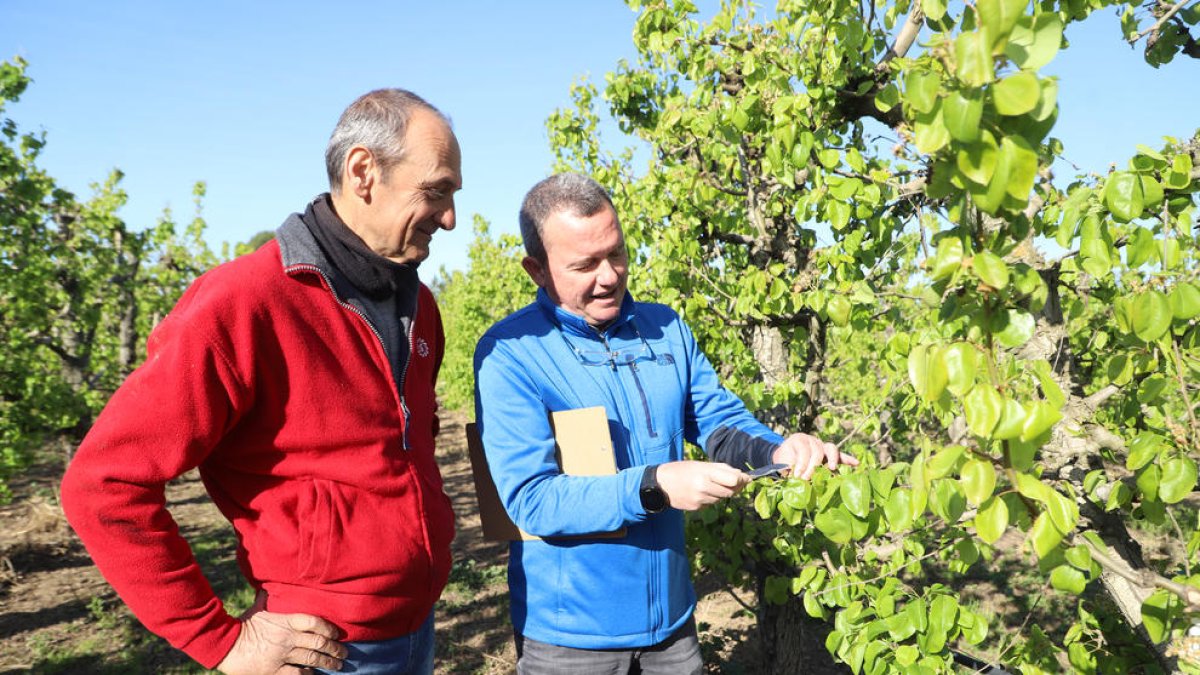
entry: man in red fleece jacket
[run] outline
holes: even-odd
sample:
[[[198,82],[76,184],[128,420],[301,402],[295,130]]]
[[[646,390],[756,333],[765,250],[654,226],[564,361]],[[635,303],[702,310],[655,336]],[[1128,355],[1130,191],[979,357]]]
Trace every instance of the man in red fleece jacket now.
[[[455,226],[454,194],[462,185],[460,149],[446,116],[412,92],[387,88],[363,95],[342,114],[325,153],[331,189],[285,220],[274,241],[199,278],[149,337],[147,359],[116,392],[72,460],[61,487],[64,511],[103,574],[144,624],[203,665],[233,675],[347,668],[358,673],[432,673],[433,606],[448,579],[454,519],[433,454],[437,423],[434,385],[445,342],[434,296],[415,275],[435,232]],[[165,484],[196,466],[214,503],[235,527],[240,569],[259,593],[254,608],[239,619],[226,613],[165,506]]]

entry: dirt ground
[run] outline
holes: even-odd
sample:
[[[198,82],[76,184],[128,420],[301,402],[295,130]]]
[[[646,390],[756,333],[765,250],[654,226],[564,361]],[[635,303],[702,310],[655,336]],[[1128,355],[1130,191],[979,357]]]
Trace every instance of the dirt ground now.
[[[62,467],[42,465],[13,481],[14,501],[0,508],[0,673],[195,673],[206,672],[170,646],[140,627],[99,574],[81,544],[66,525],[57,503],[56,490]],[[498,674],[516,671],[504,571],[507,560],[506,545],[482,540],[461,418],[452,415],[444,419],[438,447],[447,491],[458,515],[452,578],[437,608],[438,672]],[[183,533],[188,538],[216,591],[235,609],[249,601],[247,587],[235,568],[232,530],[208,500],[198,476],[193,471],[168,487],[168,505]],[[753,619],[741,604],[752,600],[699,579],[700,600],[697,615],[710,672],[753,673],[756,654]]]

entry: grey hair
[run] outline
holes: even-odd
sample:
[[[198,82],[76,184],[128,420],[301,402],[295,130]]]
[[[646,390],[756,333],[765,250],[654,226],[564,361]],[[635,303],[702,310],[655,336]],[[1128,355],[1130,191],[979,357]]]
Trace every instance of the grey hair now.
[[[337,194],[341,192],[343,167],[350,149],[359,145],[370,151],[380,165],[385,177],[389,169],[402,161],[405,153],[404,141],[408,122],[414,110],[423,109],[433,113],[450,125],[450,119],[435,107],[413,92],[397,88],[373,90],[361,96],[348,106],[341,116],[328,142],[325,157],[331,193]]]
[[[543,240],[544,226],[547,219],[558,213],[564,212],[577,217],[588,217],[596,214],[606,207],[616,210],[612,200],[603,186],[590,177],[573,173],[561,173],[542,180],[529,190],[523,200],[519,215],[520,231],[527,255],[544,264],[548,260]]]

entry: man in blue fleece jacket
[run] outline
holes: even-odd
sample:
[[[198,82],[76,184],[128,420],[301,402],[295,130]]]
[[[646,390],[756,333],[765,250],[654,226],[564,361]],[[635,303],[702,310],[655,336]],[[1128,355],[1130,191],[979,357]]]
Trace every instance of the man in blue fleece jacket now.
[[[818,465],[858,464],[856,459],[808,434],[781,437],[756,420],[739,399],[721,386],[716,373],[677,314],[665,305],[635,302],[627,291],[628,258],[617,214],[605,189],[588,177],[562,173],[536,184],[524,198],[519,220],[527,253],[522,265],[539,288],[536,301],[495,324],[479,341],[475,355],[477,417],[489,466],[505,508],[519,528],[543,539],[510,543],[509,585],[520,673],[700,673],[702,665],[693,615],[695,600],[684,544],[683,514],[734,494],[750,480],[743,470],[774,462],[792,465],[794,474],[807,479]],[[556,462],[549,412],[592,406],[605,407],[618,468],[616,475],[592,477],[562,475]],[[702,447],[712,461],[683,460],[684,439]],[[586,536],[622,529],[620,538]]]

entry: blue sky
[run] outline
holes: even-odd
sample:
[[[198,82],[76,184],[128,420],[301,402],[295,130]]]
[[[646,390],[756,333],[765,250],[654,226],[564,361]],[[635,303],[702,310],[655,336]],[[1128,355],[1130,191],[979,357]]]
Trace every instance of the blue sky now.
[[[258,231],[273,228],[324,188],[323,147],[340,111],[357,95],[380,86],[402,86],[418,92],[452,116],[463,149],[465,186],[458,199],[458,229],[436,236],[421,275],[429,280],[440,266],[465,267],[473,213],[482,214],[498,232],[516,232],[516,212],[525,190],[547,173],[551,162],[543,121],[555,108],[569,104],[569,85],[583,74],[598,82],[624,58],[634,55],[630,36],[635,16],[620,0],[556,0],[333,3],[299,0],[289,2],[113,0],[0,0],[0,59],[27,58],[34,83],[7,113],[25,130],[45,130],[49,140],[40,163],[63,186],[84,196],[114,168],[121,168],[130,201],[121,214],[134,227],[153,224],[165,206],[172,208],[178,221],[191,219],[193,182],[204,179],[209,187],[204,212],[211,242],[245,240]],[[1085,170],[1103,172],[1109,163],[1130,156],[1136,144],[1159,145],[1163,135],[1190,136],[1200,124],[1200,61],[1183,57],[1156,71],[1122,41],[1116,15],[1108,11],[1068,30],[1072,45],[1045,69],[1060,76],[1060,117],[1053,134],[1065,141],[1067,158]]]

